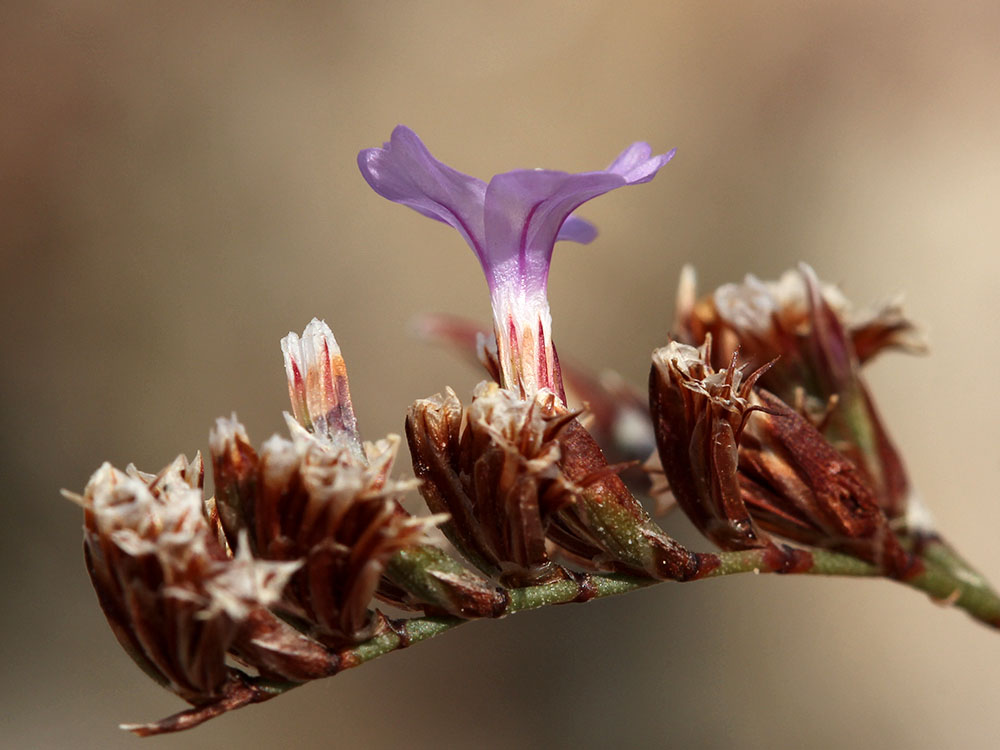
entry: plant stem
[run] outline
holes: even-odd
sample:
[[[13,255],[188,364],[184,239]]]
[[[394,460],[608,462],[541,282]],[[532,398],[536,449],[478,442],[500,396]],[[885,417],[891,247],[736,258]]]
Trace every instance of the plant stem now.
[[[510,601],[506,615],[556,604],[563,604],[618,595],[664,582],[648,578],[616,574],[593,573],[576,580],[571,579],[507,591]],[[990,626],[1000,627],[1000,597],[980,580],[955,576],[932,562],[928,562],[926,570],[901,584],[924,592],[936,600],[965,610],[970,616]],[[398,621],[395,626],[400,632],[387,632],[342,653],[345,658],[344,668],[352,667],[404,646],[433,637],[470,620],[424,617]],[[858,577],[880,577],[881,573],[875,566],[851,556],[824,550],[812,550],[812,566],[795,574]],[[774,573],[765,549],[719,553],[719,565],[705,577],[719,577],[747,573]],[[581,590],[586,586],[588,594],[581,598]]]
[[[544,584],[507,590],[509,601],[504,616],[551,605],[581,602],[623,594],[664,582],[656,579],[615,573],[591,573]],[[946,566],[931,556],[924,558],[925,571],[901,583],[925,593],[940,603],[964,609],[970,616],[992,627],[1000,628],[1000,598],[981,577],[957,574],[953,566]],[[812,550],[808,563],[786,571],[776,568],[773,552],[762,549],[732,552],[717,554],[718,565],[704,576],[712,578],[748,573],[774,573],[858,577],[878,577],[882,575],[877,567],[851,556],[824,550]],[[387,628],[367,641],[338,652],[341,672],[418,642],[430,639],[472,620],[450,617],[425,616],[389,621]],[[141,736],[186,729],[227,711],[274,697],[302,684],[294,682],[276,682],[247,677],[220,703],[193,708],[152,724],[122,726]]]

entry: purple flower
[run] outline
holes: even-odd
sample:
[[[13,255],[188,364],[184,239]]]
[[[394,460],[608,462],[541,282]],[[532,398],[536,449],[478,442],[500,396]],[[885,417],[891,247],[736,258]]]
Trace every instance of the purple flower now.
[[[589,243],[596,235],[595,226],[570,214],[585,202],[621,186],[650,181],[675,152],[652,156],[649,144],[638,142],[626,148],[606,170],[573,174],[549,170],[518,170],[496,175],[487,183],[456,171],[434,158],[413,131],[398,125],[384,147],[362,150],[357,158],[363,177],[378,194],[456,228],[477,255],[490,287],[503,387],[519,389],[525,396],[546,387],[563,397],[558,361],[551,340],[551,319],[546,293],[548,272],[554,244],[558,239]]]

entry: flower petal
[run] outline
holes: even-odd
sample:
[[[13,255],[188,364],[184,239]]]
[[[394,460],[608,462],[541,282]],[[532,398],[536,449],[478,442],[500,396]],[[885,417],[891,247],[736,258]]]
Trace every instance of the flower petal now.
[[[572,215],[566,219],[561,227],[555,241],[571,241],[583,244],[588,244],[596,238],[598,231],[595,225],[584,219]]]
[[[606,171],[620,175],[625,179],[626,184],[638,184],[651,181],[658,171],[675,156],[676,149],[657,156],[651,156],[651,147],[646,142],[635,142],[625,149],[612,163]]]
[[[397,126],[383,148],[363,149],[358,156],[358,165],[365,180],[380,195],[395,202],[409,206],[423,215],[448,224],[458,230],[482,260],[484,247],[483,206],[487,185],[482,181],[459,172],[436,160],[414,132],[404,126]]]

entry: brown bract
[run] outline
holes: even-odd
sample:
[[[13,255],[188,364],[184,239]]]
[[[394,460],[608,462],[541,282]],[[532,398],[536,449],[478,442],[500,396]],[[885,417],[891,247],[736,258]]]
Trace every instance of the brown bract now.
[[[743,549],[767,546],[769,541],[759,528],[742,499],[737,473],[739,436],[752,409],[751,398],[753,383],[759,372],[744,381],[736,366],[717,372],[710,364],[710,342],[698,349],[675,342],[654,352],[650,383],[650,401],[660,460],[674,499],[704,535],[724,549]]]
[[[799,543],[847,552],[875,563],[892,576],[905,577],[917,572],[913,559],[903,551],[875,497],[866,475],[829,443],[814,425],[771,393],[753,388],[764,372],[760,369],[744,379],[734,357],[726,368],[718,371],[711,364],[711,336],[699,350],[676,341],[654,352],[650,383],[650,395],[661,463],[677,503],[707,537],[726,550],[775,546],[771,534]]]

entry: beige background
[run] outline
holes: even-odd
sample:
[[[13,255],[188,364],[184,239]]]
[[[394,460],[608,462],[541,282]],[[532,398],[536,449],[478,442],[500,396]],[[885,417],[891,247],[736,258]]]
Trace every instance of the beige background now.
[[[0,745],[29,748],[137,747],[116,722],[155,719],[182,707],[133,667],[105,625],[82,565],[78,511],[58,497],[59,487],[81,488],[102,459],[156,469],[181,451],[203,449],[214,417],[236,410],[258,442],[280,428],[286,398],[277,339],[317,314],[331,323],[348,358],[356,404],[367,437],[398,431],[408,402],[451,385],[467,396],[479,373],[407,336],[407,321],[418,311],[446,311],[488,320],[486,289],[473,257],[453,231],[376,197],[357,174],[355,152],[382,142],[399,121],[413,127],[441,159],[477,176],[529,165],[579,170],[602,167],[633,139],[679,154],[652,184],[609,195],[585,208],[603,233],[591,247],[558,247],[550,292],[562,355],[644,382],[650,349],[664,341],[679,266],[695,261],[705,288],[753,272],[770,278],[802,258],[863,304],[902,289],[934,345],[930,359],[886,358],[870,374],[883,411],[940,526],[996,581],[1000,581],[998,310],[1000,155],[1000,7],[995,3],[335,3],[91,2],[7,2],[0,11],[0,153],[3,495]],[[482,623],[153,745],[159,747],[603,747],[995,747],[1000,636],[889,582],[749,578],[651,590],[614,600]],[[692,540],[684,519],[672,518],[667,528]]]

